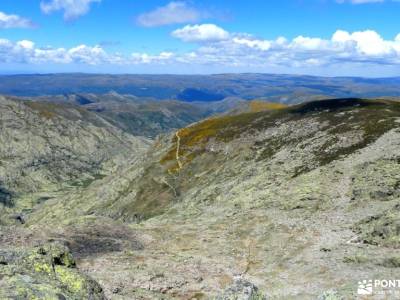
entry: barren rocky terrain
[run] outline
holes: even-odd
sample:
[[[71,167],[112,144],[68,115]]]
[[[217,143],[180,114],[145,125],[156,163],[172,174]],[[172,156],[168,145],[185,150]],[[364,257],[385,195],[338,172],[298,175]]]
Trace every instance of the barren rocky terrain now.
[[[315,101],[288,107],[257,104],[243,113],[212,117],[158,137],[153,141],[127,133],[97,114],[74,106],[67,109],[1,98],[0,167],[0,299],[356,299],[358,281],[373,278],[395,278],[399,273],[400,221],[400,105],[396,101],[349,99]]]

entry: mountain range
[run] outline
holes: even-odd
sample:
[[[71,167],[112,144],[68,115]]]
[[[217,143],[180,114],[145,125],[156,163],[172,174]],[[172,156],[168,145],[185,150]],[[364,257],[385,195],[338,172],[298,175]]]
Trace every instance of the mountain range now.
[[[310,96],[325,96],[330,98],[400,96],[398,87],[400,83],[400,77],[388,78],[332,77],[319,77],[299,75],[253,74],[184,75],[118,75],[96,74],[54,74],[4,75],[0,76],[0,94],[20,96],[34,96],[88,93],[103,94],[113,92],[158,100],[168,99],[191,102],[196,101],[212,102],[221,100],[228,97],[238,97],[249,100],[257,98],[265,98],[273,102],[296,103],[310,100]]]

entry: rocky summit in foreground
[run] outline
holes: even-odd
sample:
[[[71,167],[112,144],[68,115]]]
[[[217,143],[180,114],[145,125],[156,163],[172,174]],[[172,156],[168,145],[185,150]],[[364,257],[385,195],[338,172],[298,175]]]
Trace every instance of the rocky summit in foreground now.
[[[46,296],[50,299],[225,299],[353,299],[357,297],[358,281],[375,278],[395,279],[400,270],[400,198],[400,103],[382,100],[340,99],[317,101],[289,107],[279,106],[253,112],[210,118],[158,138],[149,147],[146,140],[123,133],[92,111],[91,118],[101,118],[83,127],[81,119],[69,121],[61,117],[53,118],[32,107],[22,107],[12,100],[3,100],[1,110],[14,117],[2,118],[0,138],[10,144],[12,134],[3,134],[24,127],[15,121],[21,110],[35,121],[28,136],[54,136],[66,123],[76,127],[73,135],[82,134],[82,139],[48,138],[30,146],[28,153],[40,153],[49,147],[59,148],[57,161],[72,160],[58,168],[48,168],[49,162],[37,161],[34,170],[23,165],[15,177],[20,184],[10,184],[11,165],[19,166],[22,157],[3,146],[0,159],[2,198],[0,245],[0,290],[5,290],[1,297],[28,297],[29,293],[40,299],[42,291],[52,290]],[[79,152],[79,145],[89,137],[93,139],[87,153]],[[84,164],[74,164],[71,156],[85,154]],[[64,185],[65,178],[81,183]],[[36,183],[35,190],[28,189],[30,181]],[[22,142],[11,141],[25,150]],[[39,133],[46,122],[46,134]],[[90,168],[85,164],[93,161],[94,168]],[[51,176],[56,169],[58,178]],[[111,161],[115,167],[106,168]],[[95,139],[101,133],[105,138]]]

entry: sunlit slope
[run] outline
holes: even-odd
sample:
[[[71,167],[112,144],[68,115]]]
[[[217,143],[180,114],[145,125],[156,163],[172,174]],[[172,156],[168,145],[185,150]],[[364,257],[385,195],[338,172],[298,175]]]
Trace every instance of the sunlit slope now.
[[[195,205],[204,201],[214,202],[220,199],[236,201],[228,196],[231,192],[228,187],[235,187],[234,182],[247,183],[263,193],[276,181],[290,185],[309,173],[355,155],[398,127],[397,119],[400,114],[400,105],[395,102],[380,100],[343,99],[317,101],[290,107],[258,112],[210,118],[177,131],[169,137],[158,140],[148,154],[148,159],[137,165],[126,168],[123,180],[113,177],[105,178],[102,184],[107,187],[101,200],[90,205],[91,191],[96,192],[96,185],[83,192],[81,203],[90,206],[94,212],[128,220],[135,220],[162,214],[178,203],[191,203]],[[266,177],[264,182],[253,181],[261,174]],[[281,205],[285,205],[293,199],[283,198]],[[258,197],[250,197],[249,202],[255,201]],[[267,196],[264,201],[270,201]]]

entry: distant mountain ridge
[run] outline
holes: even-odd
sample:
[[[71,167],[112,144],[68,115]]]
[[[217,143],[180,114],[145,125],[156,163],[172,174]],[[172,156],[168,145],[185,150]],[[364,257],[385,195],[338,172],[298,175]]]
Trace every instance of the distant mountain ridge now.
[[[184,127],[191,123],[196,122],[217,112],[225,111],[229,108],[221,105],[214,108],[213,102],[209,105],[200,105],[200,103],[191,103],[174,100],[156,101],[151,98],[143,98],[111,92],[106,94],[99,94],[85,93],[35,97],[17,98],[33,103],[42,103],[75,106],[100,116],[115,126],[128,133],[138,136],[143,136],[153,138],[160,134],[164,133]]]
[[[0,94],[20,96],[31,96],[54,95],[77,93],[86,93],[103,94],[114,91],[120,94],[129,94],[138,97],[147,97],[155,100],[172,99],[191,102],[198,101],[208,102],[221,100],[227,97],[240,97],[244,99],[266,98],[270,101],[288,103],[296,103],[309,99],[309,95],[324,95],[332,98],[363,97],[400,96],[400,77],[386,78],[330,77],[319,77],[296,75],[255,74],[228,74],[206,75],[116,75],[75,73],[71,74],[16,75],[0,75]]]

